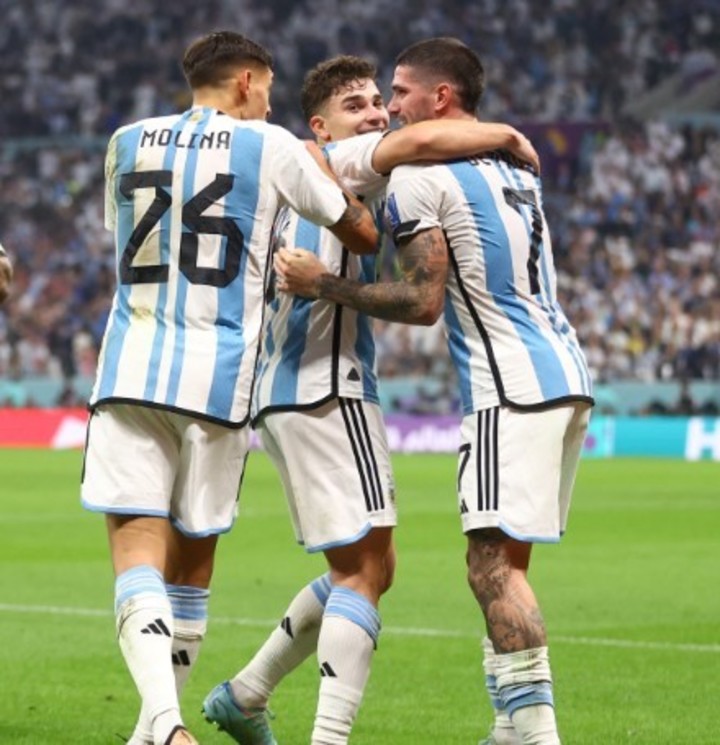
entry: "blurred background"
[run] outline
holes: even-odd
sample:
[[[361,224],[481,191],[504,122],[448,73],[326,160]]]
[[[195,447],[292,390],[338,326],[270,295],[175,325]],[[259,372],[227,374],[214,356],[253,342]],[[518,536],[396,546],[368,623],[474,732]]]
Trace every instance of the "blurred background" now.
[[[528,0],[412,0],[206,0],[203,4],[186,0],[98,0],[92,3],[0,0],[0,238],[15,264],[12,298],[0,309],[0,408],[83,406],[91,385],[115,282],[113,245],[103,226],[103,155],[110,133],[124,122],[183,109],[189,100],[178,60],[193,37],[218,28],[236,29],[267,46],[276,59],[272,121],[308,138],[298,103],[303,73],[317,62],[340,52],[374,59],[387,95],[396,53],[415,40],[436,35],[458,36],[481,55],[488,80],[479,117],[513,123],[533,140],[543,159],[545,207],[553,238],[561,300],[584,344],[597,385],[598,415],[718,416],[720,403],[720,4],[715,0],[550,0],[541,3]],[[458,397],[441,327],[425,328],[379,323],[377,340],[383,404],[387,413],[457,414]],[[382,270],[390,276],[394,266],[389,256]]]

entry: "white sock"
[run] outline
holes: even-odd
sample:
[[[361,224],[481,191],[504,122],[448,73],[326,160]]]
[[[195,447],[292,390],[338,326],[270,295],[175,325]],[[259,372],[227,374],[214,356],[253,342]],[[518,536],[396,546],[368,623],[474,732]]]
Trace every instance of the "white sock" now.
[[[174,631],[172,642],[172,659],[176,691],[179,698],[198,656],[201,644],[206,633],[207,625],[209,590],[190,586],[168,585],[166,589],[172,607]],[[128,745],[144,745],[152,742],[152,723],[146,705],[143,704],[133,735]]]
[[[504,707],[509,714],[514,727],[524,745],[560,745],[554,711],[552,680],[547,647],[541,647],[507,654],[496,654],[495,665],[498,693]]]
[[[326,606],[319,637],[317,651],[321,680],[315,723],[312,735],[312,745],[343,745],[347,742],[360,705],[369,675],[372,657],[380,631],[380,619],[376,609],[366,597],[345,587],[334,586]]]
[[[128,570],[116,578],[115,603],[116,624],[121,650],[153,727],[153,738],[155,743],[164,743],[174,726],[182,724],[171,661],[173,622],[171,607],[161,573],[151,566],[141,565]]]
[[[483,662],[486,688],[494,711],[494,720],[491,732],[493,739],[497,745],[522,745],[508,714],[504,708],[497,689],[496,668],[496,656],[492,642],[487,636],[482,640],[483,652]]]
[[[291,602],[280,624],[273,632],[253,658],[230,682],[233,698],[244,707],[266,707],[270,696],[280,681],[312,654],[316,650],[325,606],[332,587],[328,573],[304,587]]]

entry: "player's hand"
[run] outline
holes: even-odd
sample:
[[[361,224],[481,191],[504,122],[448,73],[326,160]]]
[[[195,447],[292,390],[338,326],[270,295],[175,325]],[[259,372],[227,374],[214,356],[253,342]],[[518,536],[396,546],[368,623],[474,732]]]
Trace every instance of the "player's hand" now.
[[[512,144],[507,148],[513,155],[521,160],[530,164],[538,175],[540,174],[540,161],[539,156],[534,147],[528,138],[520,132],[516,130],[514,133],[514,138]]]
[[[275,253],[274,260],[274,266],[277,276],[277,287],[278,291],[295,294],[316,300],[319,296],[319,281],[321,276],[328,273],[327,267],[319,260],[315,254],[304,249],[296,248],[288,249],[282,248]]]

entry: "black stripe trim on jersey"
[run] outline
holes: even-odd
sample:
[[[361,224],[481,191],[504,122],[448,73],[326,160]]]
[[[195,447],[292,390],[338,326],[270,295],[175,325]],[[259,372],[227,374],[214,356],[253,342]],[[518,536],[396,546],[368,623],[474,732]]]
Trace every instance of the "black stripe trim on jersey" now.
[[[473,305],[468,293],[461,278],[458,263],[451,247],[449,253],[450,261],[457,284],[468,311],[483,342],[492,374],[501,404],[519,411],[540,411],[557,407],[569,403],[582,402],[594,405],[593,397],[580,394],[574,394],[532,404],[521,404],[513,401],[507,397],[489,336]],[[446,243],[450,244],[445,233]]]
[[[415,229],[420,222],[420,220],[411,220],[399,224],[393,231],[393,239],[397,245],[401,240],[410,236],[414,233]]]
[[[252,378],[248,400],[248,414],[245,423],[249,423],[254,427],[254,421],[251,415],[252,404],[254,397],[255,386],[258,378],[257,371],[258,363],[261,357],[264,341],[264,335],[266,310],[270,303],[264,302],[262,304],[260,331],[256,345],[255,368]],[[274,260],[275,250],[269,250],[267,254],[263,279],[264,297],[270,282],[274,280]]]
[[[340,399],[347,402],[357,441],[363,460],[365,468],[365,475],[369,484],[372,502],[373,510],[379,510],[382,495],[382,491],[379,483],[379,479],[376,481],[373,477],[372,465],[374,460],[374,455],[368,431],[363,432],[357,411],[356,410],[360,402],[349,399]]]
[[[459,269],[458,262],[452,249],[448,251],[450,260],[459,290],[463,298],[466,307],[472,318],[484,344],[494,382],[501,402],[508,403],[504,391],[503,383],[488,334],[477,313],[462,280]],[[445,234],[446,241],[450,247],[450,244]]]
[[[374,482],[378,497],[378,505],[377,509],[385,509],[384,496],[376,457],[374,451],[370,431],[362,402],[356,399],[354,403],[359,415],[361,424],[367,445],[371,470],[370,477]]]
[[[210,416],[206,414],[169,405],[137,399],[122,397],[108,396],[88,404],[87,408],[91,413],[103,406],[116,404],[140,406],[146,408],[165,411],[189,417],[193,419],[205,421],[225,427],[229,429],[239,429],[247,425],[250,421],[250,417],[249,412],[240,422],[233,422],[215,417]]]
[[[253,428],[257,428],[262,419],[269,414],[284,412],[298,412],[309,411],[320,407],[336,399],[337,395],[335,391],[330,391],[332,392],[315,401],[300,404],[296,403],[292,404],[281,404],[263,407],[252,419],[251,424]]]
[[[495,512],[499,509],[499,427],[500,407],[493,407],[494,430],[493,445],[493,471],[495,478],[492,507]]]
[[[338,399],[341,411],[345,424],[346,430],[356,464],[364,496],[367,512],[372,511],[372,505],[364,471],[358,448],[353,435],[353,430],[347,410],[345,400],[341,398]]]
[[[335,311],[333,321],[333,329],[331,369],[331,391],[334,396],[337,396],[339,392],[339,374],[340,356],[342,337],[342,318],[345,307],[340,304],[335,304]],[[339,275],[342,278],[347,278],[349,259],[349,250],[343,246],[342,251],[341,265]]]

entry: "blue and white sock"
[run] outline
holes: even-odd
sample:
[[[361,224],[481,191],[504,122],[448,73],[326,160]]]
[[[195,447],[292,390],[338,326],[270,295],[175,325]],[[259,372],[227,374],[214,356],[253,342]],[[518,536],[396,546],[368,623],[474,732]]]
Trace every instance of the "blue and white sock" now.
[[[317,650],[321,679],[317,710],[312,737],[312,745],[343,745],[347,742],[361,702],[369,675],[372,657],[377,644],[381,626],[379,612],[366,597],[346,587],[334,586],[328,599],[319,636]]]
[[[496,668],[496,654],[491,640],[486,636],[482,641],[483,651],[483,664],[485,675],[485,684],[494,712],[494,719],[491,731],[492,738],[496,745],[521,745],[521,741],[516,733],[511,720],[501,701],[497,687]]]
[[[207,629],[209,590],[190,586],[180,586],[167,584],[166,588],[173,615],[174,631],[172,641],[172,659],[176,690],[179,698],[196,660]],[[152,743],[152,727],[147,708],[143,705],[133,735],[128,745],[141,745],[145,743]]]
[[[117,577],[115,587],[115,604],[116,626],[121,650],[138,690],[148,718],[151,723],[155,742],[164,742],[175,725],[182,725],[171,657],[173,633],[173,620],[171,607],[161,573],[150,565],[140,565],[124,572]]]
[[[522,743],[528,745],[560,745],[554,709],[552,678],[547,647],[540,647],[518,652],[496,655],[495,665],[498,693],[503,706],[509,715]]]
[[[268,699],[280,681],[312,654],[316,650],[323,614],[332,586],[328,572],[307,585],[295,596],[285,613],[281,622],[253,658],[230,682],[235,700],[243,706],[261,708],[267,706]]]

